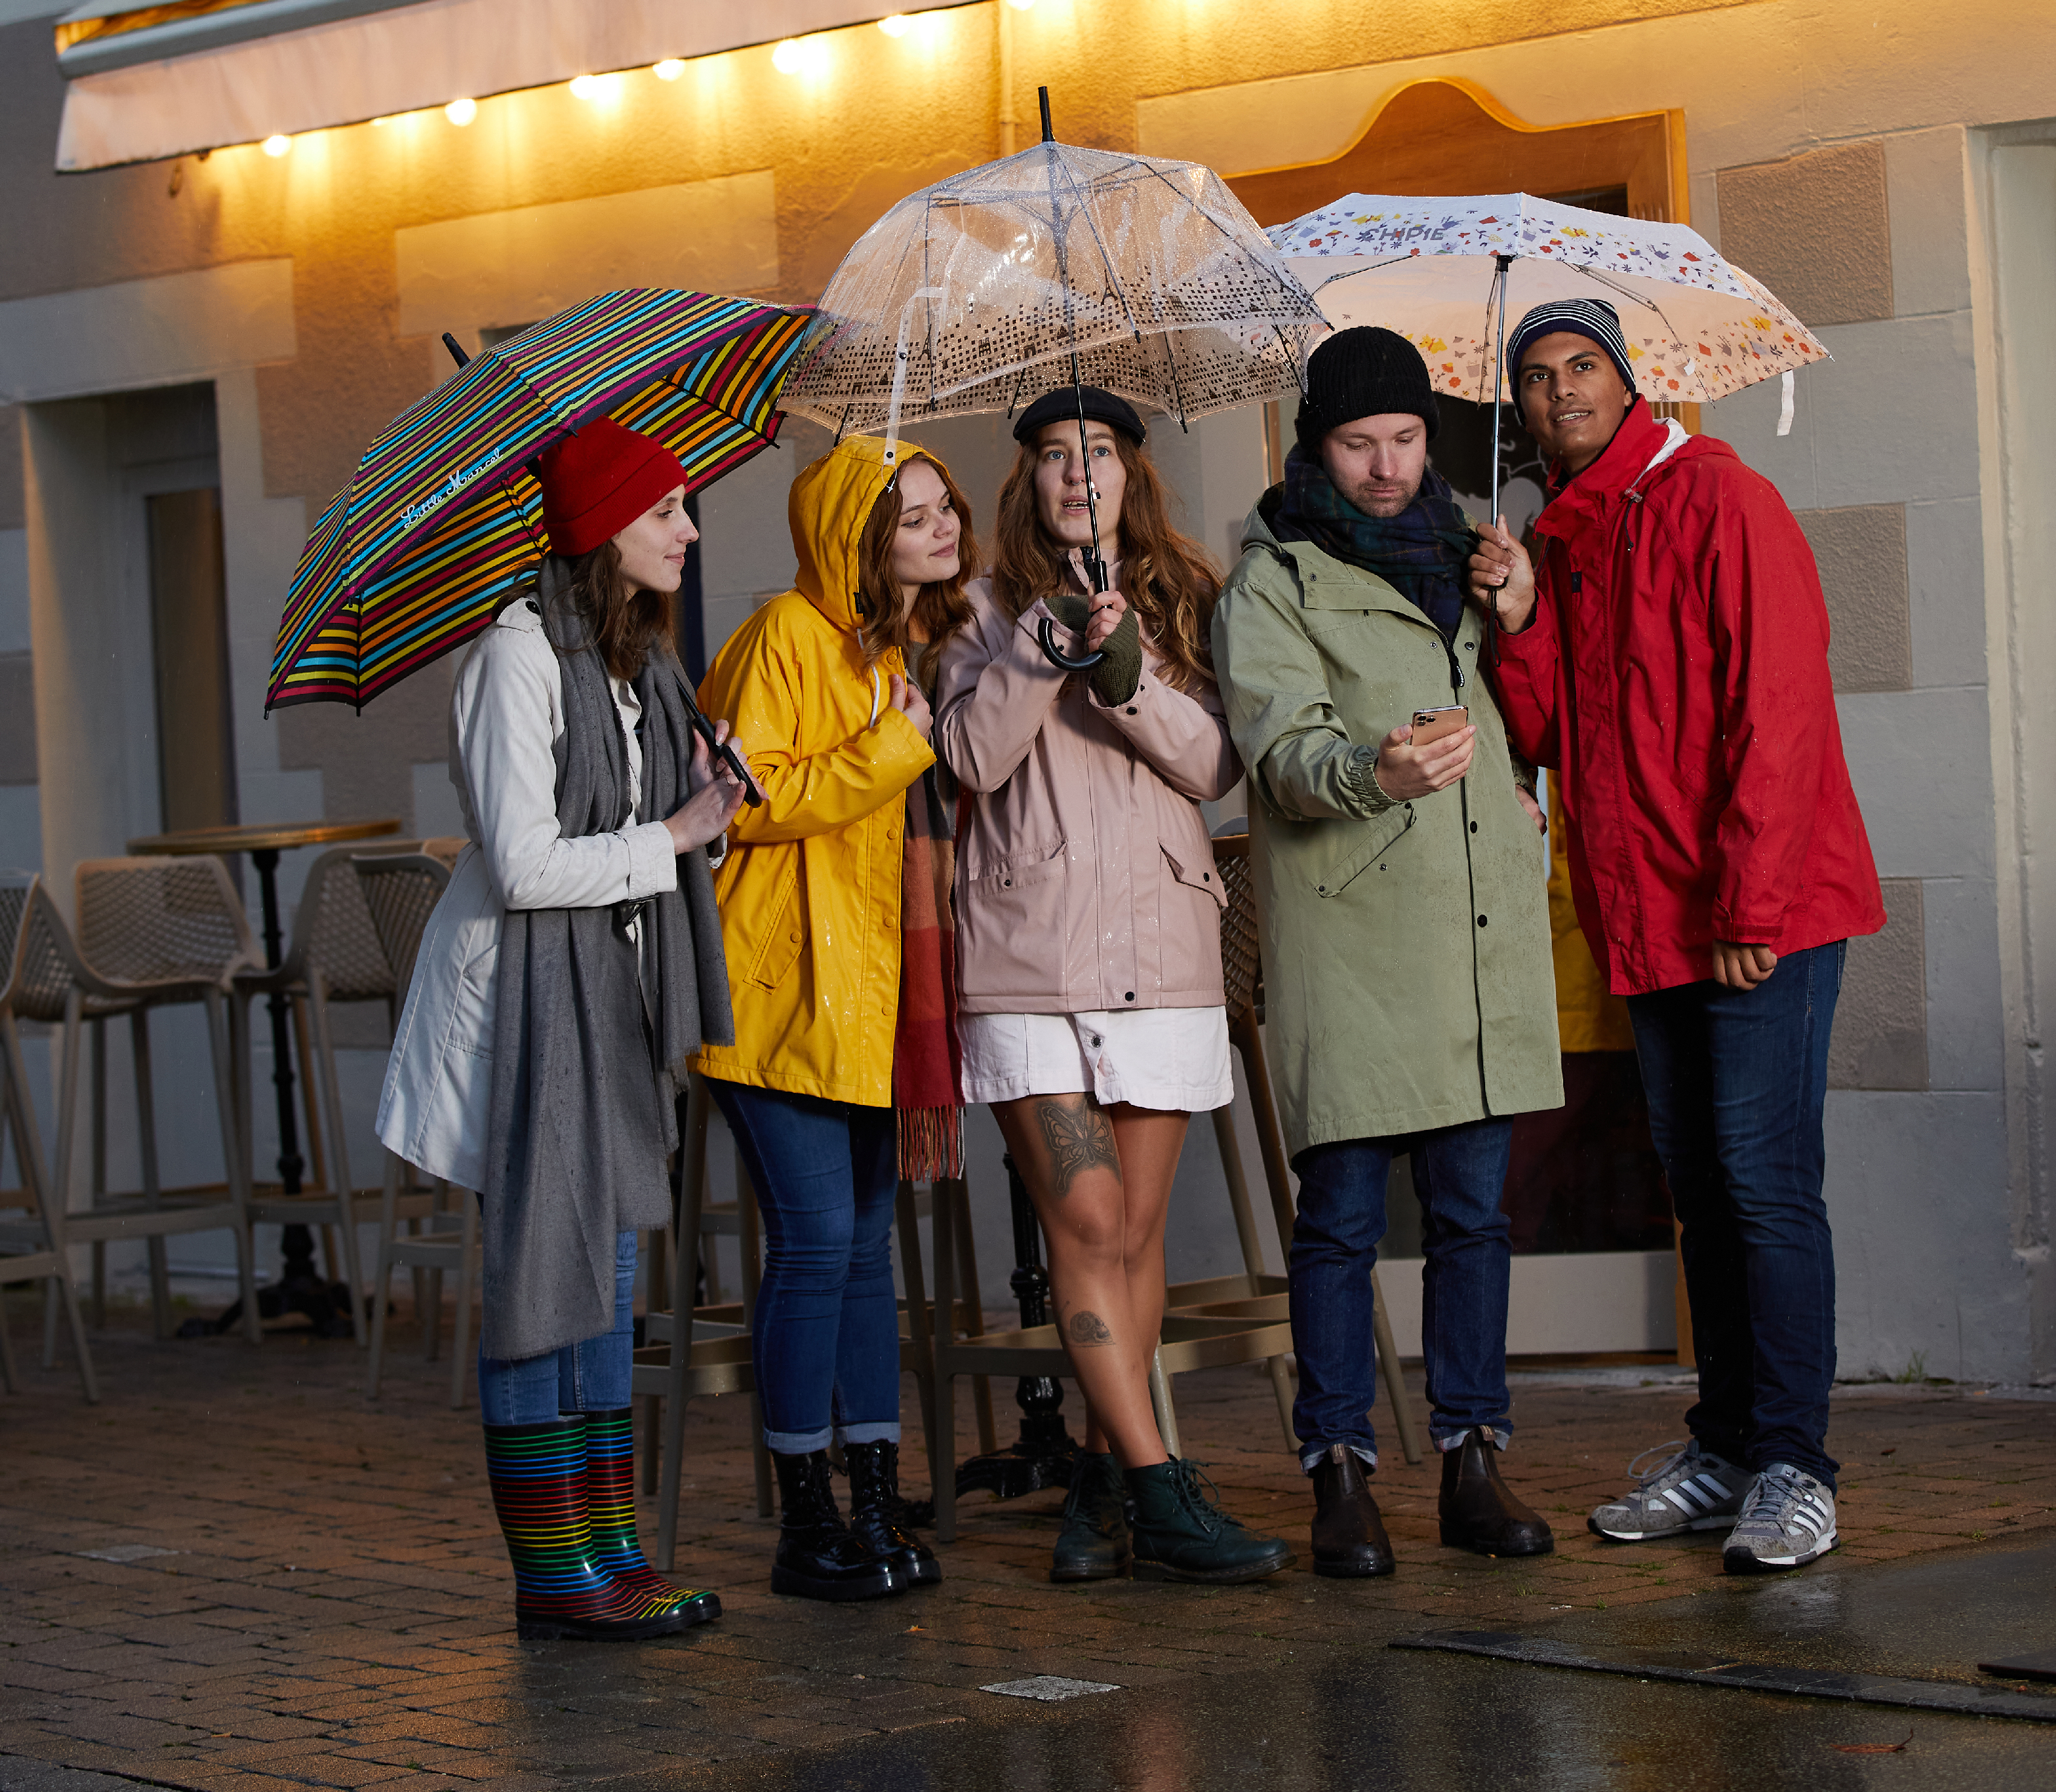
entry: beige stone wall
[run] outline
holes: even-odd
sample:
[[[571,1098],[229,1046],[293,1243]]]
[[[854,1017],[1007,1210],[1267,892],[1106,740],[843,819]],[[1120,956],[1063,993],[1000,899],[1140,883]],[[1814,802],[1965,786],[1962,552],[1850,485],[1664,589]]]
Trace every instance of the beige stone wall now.
[[[1683,114],[1692,222],[1792,299],[1836,356],[1801,377],[1797,428],[1775,437],[1775,386],[1711,406],[1706,421],[1785,491],[1815,542],[1834,619],[1845,732],[1892,899],[1892,928],[1853,956],[1837,1096],[1838,1224],[1909,1241],[1863,1269],[1853,1343],[1888,1364],[1923,1348],[1934,1365],[1973,1360],[1935,1290],[1963,1284],[2002,1327],[2026,1296],[1991,1264],[2013,1244],[1983,1210],[1943,1227],[1933,1192],[2005,1180],[2007,1054],[2020,1047],[2003,1006],[1994,758],[2003,728],[1987,695],[2011,650],[1986,629],[1987,560],[2005,534],[1990,441],[1980,439],[1978,283],[1989,278],[1975,213],[1979,128],[2056,117],[2056,10],[1980,0],[1935,10],[1903,0],[1489,0],[1469,8],[1394,8],[1362,0],[1039,0],[1012,14],[1014,92],[998,90],[998,6],[924,14],[896,41],[868,26],[828,34],[823,73],[780,76],[763,48],[702,59],[675,84],[631,73],[597,106],[558,88],[483,101],[467,129],[434,113],[306,135],[277,160],[251,148],[61,179],[49,171],[62,96],[43,20],[0,27],[0,370],[10,369],[9,331],[48,331],[56,358],[37,357],[37,413],[121,386],[212,379],[219,422],[244,814],[391,813],[411,828],[449,813],[439,770],[445,663],[355,717],[329,709],[255,715],[275,615],[300,539],[377,429],[448,372],[435,336],[519,324],[595,271],[807,301],[872,218],[920,184],[997,154],[1004,114],[1026,122],[1046,82],[1066,140],[1199,157],[1230,173],[1334,156],[1397,89],[1431,75],[1468,81],[1525,122],[1549,125],[1671,108]],[[91,592],[59,591],[59,542],[34,573],[16,421],[0,421],[0,859],[38,829],[61,879],[84,845],[120,837],[87,781],[38,822],[37,793],[54,789],[51,741],[77,733],[77,718],[35,714],[24,750],[13,700],[37,578],[34,688],[74,707],[86,682],[61,633]],[[710,637],[790,576],[782,494],[814,432],[706,495]],[[1246,419],[1162,440],[1196,529],[1221,553],[1255,482]],[[935,445],[988,481],[1006,458],[1004,436],[977,423]],[[223,328],[204,292],[244,295],[265,333]],[[38,436],[56,456],[66,436],[54,413]],[[96,338],[115,316],[150,327]]]

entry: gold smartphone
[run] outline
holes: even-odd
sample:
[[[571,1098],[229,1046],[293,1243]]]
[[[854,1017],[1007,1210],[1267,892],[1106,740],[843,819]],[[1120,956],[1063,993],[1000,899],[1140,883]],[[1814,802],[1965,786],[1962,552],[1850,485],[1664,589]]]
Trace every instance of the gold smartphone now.
[[[1452,706],[1415,710],[1412,720],[1411,746],[1421,747],[1458,732],[1468,724],[1468,707],[1464,706]]]

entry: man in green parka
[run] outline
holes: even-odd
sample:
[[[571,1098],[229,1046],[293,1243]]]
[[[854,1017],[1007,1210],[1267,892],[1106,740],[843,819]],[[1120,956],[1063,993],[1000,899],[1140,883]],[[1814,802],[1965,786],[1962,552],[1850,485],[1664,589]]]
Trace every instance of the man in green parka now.
[[[1420,353],[1391,330],[1355,327],[1330,337],[1314,354],[1284,479],[1257,504],[1212,622],[1214,661],[1236,742],[1250,773],[1252,856],[1263,920],[1268,1046],[1300,1195],[1290,1262],[1291,1318],[1300,1378],[1294,1422],[1315,1495],[1315,1570],[1343,1578],[1389,1574],[1393,1555],[1366,1476],[1375,1469],[1373,1268],[1393,1157],[1409,1154],[1425,1224],[1423,1338],[1433,1435],[1443,1460],[1439,1518],[1443,1543],[1498,1556],[1548,1553],[1551,1530],[1501,1480],[1496,1460],[1510,1434],[1504,1359],[1510,1259],[1502,1202],[1513,1115],[1562,1103],[1542,825],[1528,769],[1514,761],[1478,661],[1489,651],[1483,616],[1463,596],[1473,530],[1426,459],[1438,405]],[[1425,745],[1413,741],[1417,711],[1465,706],[1468,724]]]

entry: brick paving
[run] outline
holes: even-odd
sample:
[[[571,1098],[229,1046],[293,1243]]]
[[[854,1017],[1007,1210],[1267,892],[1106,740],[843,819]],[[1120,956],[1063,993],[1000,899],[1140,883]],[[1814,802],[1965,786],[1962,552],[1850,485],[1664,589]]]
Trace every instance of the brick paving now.
[[[1664,1368],[1523,1378],[1510,1478],[1558,1528],[1556,1556],[1500,1563],[1443,1549],[1435,1538],[1435,1462],[1409,1468],[1392,1449],[1375,1484],[1402,1565],[1390,1581],[1336,1584],[1305,1572],[1308,1501],[1281,1443],[1269,1383],[1246,1370],[1183,1378],[1178,1405],[1188,1454],[1209,1462],[1231,1511],[1293,1539],[1302,1567],[1249,1588],[1054,1588],[1044,1578],[1060,1495],[999,1505],[971,1496],[940,1588],[874,1604],[830,1608],[773,1597],[765,1586],[773,1526],[755,1516],[744,1401],[702,1401],[690,1418],[678,1576],[720,1590],[726,1616],[685,1637],[646,1646],[519,1645],[512,1633],[510,1573],[489,1505],[473,1412],[447,1408],[445,1377],[397,1328],[386,1398],[368,1403],[354,1348],[281,1333],[256,1351],[234,1339],[155,1345],[141,1332],[110,1328],[97,1343],[106,1404],[85,1408],[65,1370],[38,1371],[18,1298],[14,1331],[26,1387],[0,1400],[0,1782],[34,1785],[42,1762],[201,1792],[293,1786],[538,1789],[631,1775],[697,1771],[918,1727],[992,1719],[980,1685],[1045,1672],[1155,1688],[1336,1656],[1422,1626],[1527,1626],[1555,1612],[1615,1610],[1709,1589],[1721,1580],[1718,1533],[1674,1546],[1618,1549],[1589,1537],[1581,1521],[1639,1450],[1676,1434],[1686,1395]],[[1842,1390],[1832,1442],[1844,1459],[1843,1560],[1874,1563],[2056,1525],[2056,1430],[2050,1404],[1927,1387]],[[911,1423],[907,1490],[924,1489]],[[959,1392],[960,1449],[970,1453],[970,1401]]]

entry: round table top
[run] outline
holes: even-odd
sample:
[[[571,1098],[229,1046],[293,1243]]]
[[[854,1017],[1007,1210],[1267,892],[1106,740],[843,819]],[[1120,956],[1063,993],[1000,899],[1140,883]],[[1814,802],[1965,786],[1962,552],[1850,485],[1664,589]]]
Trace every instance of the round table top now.
[[[279,850],[350,841],[397,833],[401,825],[397,819],[362,819],[350,821],[321,821],[251,824],[185,830],[131,839],[127,850],[133,855],[179,855]]]

